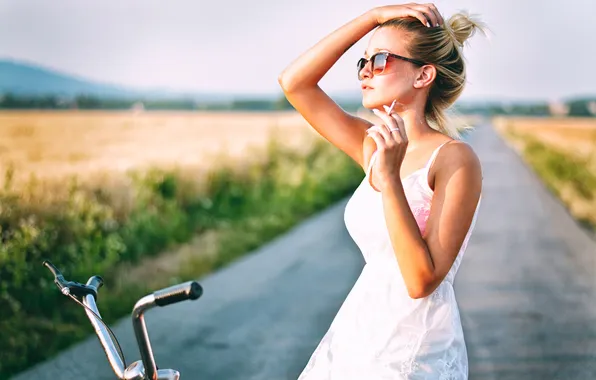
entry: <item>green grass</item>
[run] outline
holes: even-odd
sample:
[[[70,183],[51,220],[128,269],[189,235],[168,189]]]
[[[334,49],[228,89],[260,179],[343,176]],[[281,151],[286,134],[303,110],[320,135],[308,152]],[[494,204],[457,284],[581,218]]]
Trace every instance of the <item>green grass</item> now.
[[[583,198],[587,200],[593,200],[596,189],[596,176],[589,168],[589,158],[574,156],[569,153],[546,145],[530,135],[517,133],[512,135],[513,138],[522,139],[525,143],[523,154],[525,159],[553,191],[559,194],[559,189],[561,184],[570,184],[577,193]]]
[[[591,157],[578,156],[566,151],[561,150],[545,144],[533,136],[509,130],[506,134],[508,138],[522,142],[523,146],[522,152],[524,159],[533,169],[549,189],[569,207],[572,200],[563,199],[562,189],[571,188],[575,198],[591,203],[596,202],[596,173],[590,169]],[[596,214],[585,217],[577,218],[579,223],[591,230],[596,232]]]
[[[553,149],[536,140],[530,140],[527,145],[524,153],[526,158],[532,165],[541,177],[550,185],[553,190],[558,191],[558,184],[563,183],[571,184],[574,190],[584,199],[591,200],[594,198],[594,192],[596,188],[596,176],[588,168],[588,161]]]
[[[287,230],[305,218],[348,195],[362,179],[362,170],[352,160],[324,140],[318,140],[306,154],[281,148],[274,138],[267,148],[266,160],[259,162],[245,162],[241,166],[224,166],[212,171],[201,182],[180,171],[151,170],[147,173],[131,173],[130,201],[126,206],[105,189],[85,187],[74,179],[61,197],[34,180],[26,190],[10,188],[12,172],[6,172],[6,187],[0,193],[0,229],[2,240],[0,249],[0,378],[6,378],[52,356],[93,333],[84,311],[69,299],[61,295],[53,283],[51,275],[40,263],[47,258],[60,268],[68,279],[84,281],[93,274],[101,274],[106,283],[98,302],[104,321],[111,323],[129,314],[136,299],[156,289],[132,281],[120,287],[114,286],[119,268],[137,263],[191,240],[195,235],[214,230],[218,233],[216,255],[202,255],[198,252],[174,273],[151,281],[151,286],[186,281],[222,267]]]

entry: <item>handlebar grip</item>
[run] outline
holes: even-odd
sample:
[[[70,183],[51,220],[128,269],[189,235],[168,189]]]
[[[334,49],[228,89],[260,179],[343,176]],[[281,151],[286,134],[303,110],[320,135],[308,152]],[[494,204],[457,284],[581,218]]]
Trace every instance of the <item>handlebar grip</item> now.
[[[96,292],[103,286],[103,278],[100,276],[96,275],[89,279],[88,283],[87,281],[87,286],[95,288]]]
[[[155,300],[155,304],[159,306],[164,306],[186,300],[193,300],[199,298],[203,292],[201,285],[195,281],[188,281],[190,282],[183,283],[159,290],[153,293]]]
[[[42,265],[48,268],[52,273],[55,277],[61,276],[61,274],[59,270],[48,260],[44,260],[42,263]]]

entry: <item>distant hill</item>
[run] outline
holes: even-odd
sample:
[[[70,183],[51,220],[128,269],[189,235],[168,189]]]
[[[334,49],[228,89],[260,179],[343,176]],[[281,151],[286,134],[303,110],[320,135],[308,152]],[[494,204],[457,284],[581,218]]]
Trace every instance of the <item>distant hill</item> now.
[[[155,109],[196,109],[196,103],[201,103],[201,109],[244,109],[263,110],[292,108],[284,100],[281,88],[277,94],[261,95],[207,92],[186,92],[167,89],[141,89],[133,87],[94,81],[32,63],[9,59],[0,59],[0,108],[44,108],[69,107],[73,105],[73,99],[80,95],[91,96],[91,100],[77,100],[77,107],[102,109],[127,108],[136,101],[142,101],[147,107]],[[459,99],[456,106],[462,110],[481,110],[489,112],[508,113],[511,109],[520,110],[526,113],[536,113],[539,108],[541,113],[545,113],[548,107],[548,101],[539,99],[529,100],[494,98],[476,98]],[[595,113],[596,95],[577,96],[560,100],[570,106],[570,113],[576,115],[587,115]],[[361,92],[355,89],[331,92],[330,96],[346,109],[359,109],[361,105]],[[15,100],[14,96],[3,100],[2,95],[8,94],[41,99],[35,100]],[[60,100],[43,100],[46,94],[69,99],[64,103]]]
[[[81,94],[91,94],[101,96],[112,96],[139,95],[138,92],[122,87],[107,84],[97,83],[30,64],[14,61],[4,60],[0,60],[0,90],[4,93],[10,92],[16,95],[38,96],[41,95],[55,95],[72,97]]]
[[[52,95],[68,97],[74,97],[78,95],[91,95],[99,97],[128,98],[174,98],[185,97],[197,100],[224,101],[234,98],[233,94],[193,93],[186,93],[169,90],[155,89],[148,90],[92,81],[30,63],[13,60],[1,59],[0,64],[0,94],[10,93],[22,96],[35,96]]]

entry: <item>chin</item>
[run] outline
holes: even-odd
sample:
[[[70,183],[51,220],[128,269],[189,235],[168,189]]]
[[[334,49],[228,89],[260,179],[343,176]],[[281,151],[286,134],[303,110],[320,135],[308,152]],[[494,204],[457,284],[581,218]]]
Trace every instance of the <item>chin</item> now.
[[[365,90],[362,95],[362,103],[363,107],[370,110],[375,109],[383,109],[383,106],[390,106],[396,98],[397,102],[394,108],[396,110],[402,110],[407,109],[412,102],[412,98],[408,95],[410,94],[399,93],[391,95],[383,94],[374,90]]]
[[[389,100],[376,96],[373,94],[369,92],[370,93],[364,93],[362,99],[362,103],[363,107],[367,109],[371,109],[382,108],[383,105],[390,105],[393,100]]]

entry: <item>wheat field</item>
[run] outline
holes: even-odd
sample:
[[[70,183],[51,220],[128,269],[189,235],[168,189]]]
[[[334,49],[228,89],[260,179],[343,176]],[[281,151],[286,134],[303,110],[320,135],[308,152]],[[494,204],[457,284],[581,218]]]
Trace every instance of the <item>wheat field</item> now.
[[[275,135],[282,144],[298,148],[307,148],[314,135],[313,131],[299,114],[294,112],[153,112],[51,111],[35,112],[6,111],[0,113],[0,169],[4,174],[10,168],[14,169],[14,183],[26,182],[32,175],[41,180],[57,180],[74,175],[83,180],[92,180],[102,173],[123,173],[131,169],[142,169],[148,167],[181,167],[202,169],[217,165],[223,154],[225,159],[241,159],[256,153],[261,148]]]
[[[13,185],[29,182],[31,177],[46,182],[58,182],[73,176],[84,182],[112,181],[130,169],[141,170],[147,168],[182,168],[186,170],[204,170],[219,165],[221,160],[242,160],[260,153],[265,145],[274,135],[281,144],[289,147],[308,150],[315,138],[321,138],[299,113],[292,111],[270,112],[196,112],[162,111],[137,112],[131,111],[0,111],[0,171],[4,174],[9,170],[14,170]],[[379,121],[371,112],[361,111],[357,115],[373,122]],[[0,175],[0,185],[6,180],[4,175]]]
[[[596,118],[575,118],[555,117],[549,118],[527,117],[498,117],[493,119],[493,124],[499,132],[504,133],[508,131],[531,135],[548,145],[586,157],[592,155],[596,156]]]

